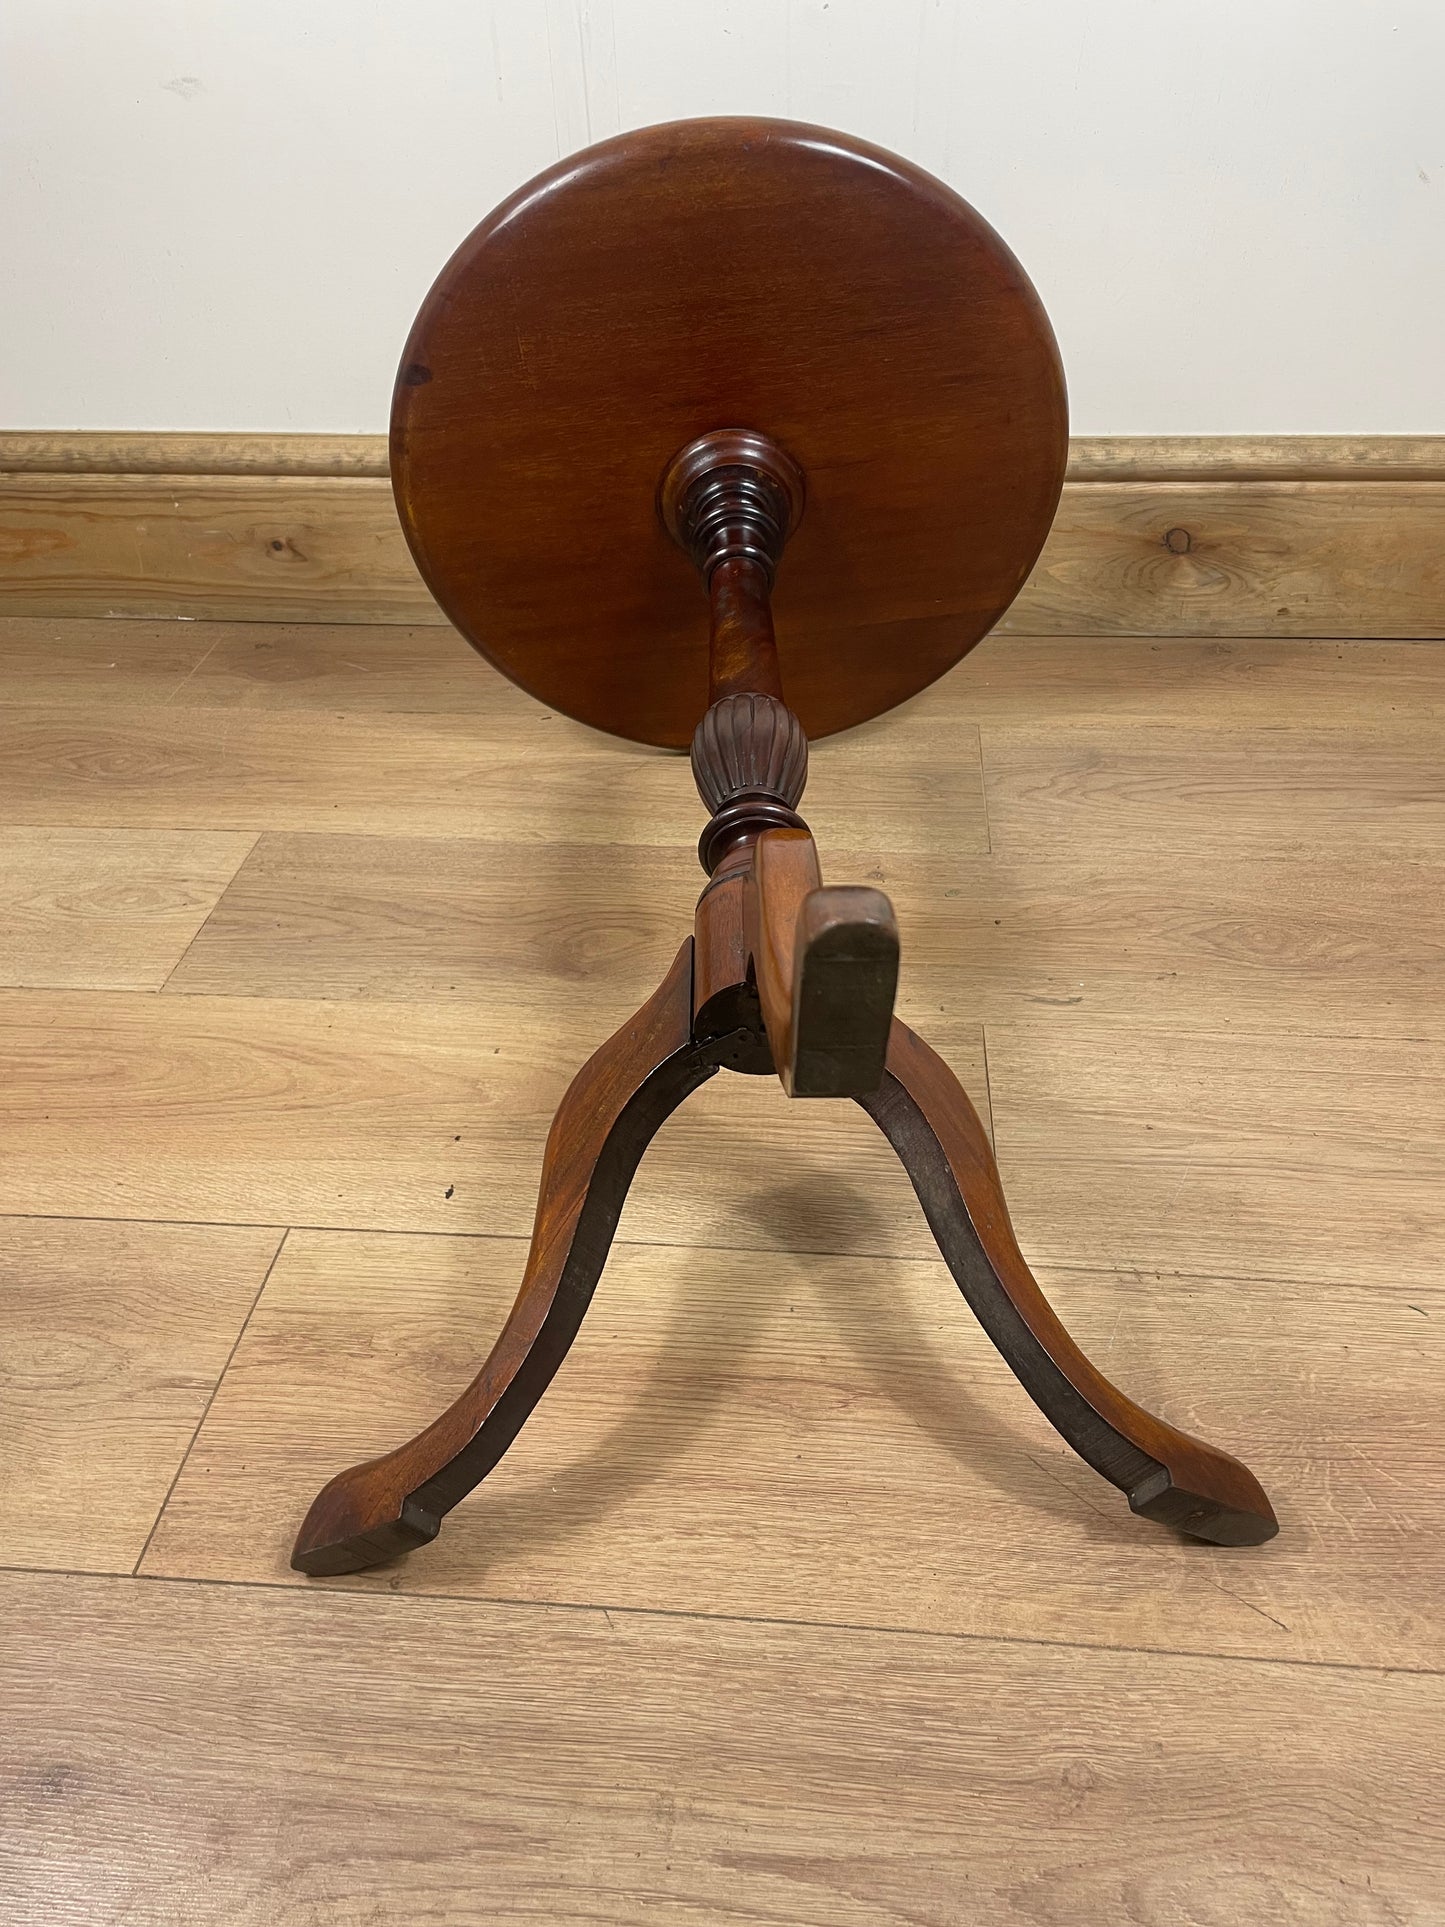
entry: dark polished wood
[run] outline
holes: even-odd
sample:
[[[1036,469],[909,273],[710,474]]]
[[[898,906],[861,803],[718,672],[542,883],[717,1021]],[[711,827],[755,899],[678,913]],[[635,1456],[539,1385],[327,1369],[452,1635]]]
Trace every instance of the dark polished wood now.
[[[691,759],[696,786],[712,815],[699,838],[698,855],[704,871],[711,876],[731,853],[750,848],[757,835],[769,828],[806,829],[797,809],[807,778],[807,739],[797,718],[778,697],[750,691],[739,691],[712,702],[693,736]]]
[[[763,1021],[756,980],[749,966],[748,899],[751,888],[751,854],[747,852],[725,862],[699,898],[694,921],[694,1035],[700,1039],[727,1038],[728,1054],[720,1060],[728,1068],[745,1074],[772,1075],[777,1069]]]
[[[800,721],[784,702],[771,605],[771,591],[782,552],[801,515],[806,494],[801,470],[773,441],[751,431],[728,430],[704,436],[679,452],[667,466],[659,493],[659,511],[666,529],[697,570],[709,597],[709,706],[692,737],[691,762],[697,787],[712,816],[698,843],[701,865],[710,876],[730,852],[748,847],[765,828],[806,828],[795,809],[807,780],[807,738]]]
[[[661,1121],[720,1068],[765,1075],[775,1068],[755,986],[750,977],[742,897],[752,872],[742,869],[713,881],[698,902],[696,948],[688,941],[656,996],[584,1066],[563,1100],[548,1140],[532,1246],[518,1299],[477,1378],[434,1423],[404,1446],[338,1475],[317,1496],[298,1535],[291,1564],[312,1576],[334,1575],[381,1563],[435,1538],[443,1516],[484,1478],[512,1443],[569,1349],[591,1300],[635,1166]],[[1070,1337],[1029,1270],[1016,1242],[988,1139],[965,1091],[943,1060],[895,1018],[880,1089],[857,1100],[892,1143],[910,1177],[941,1252],[980,1322],[1031,1397],[1073,1449],[1126,1496],[1135,1513],[1193,1536],[1231,1547],[1259,1544],[1279,1530],[1270,1502],[1250,1472],[1234,1458],[1150,1415],[1109,1382]]]
[[[790,808],[797,808],[807,783],[808,743],[799,721],[778,695],[746,689],[722,695],[711,703],[695,733],[691,751],[692,768],[699,795],[714,816],[741,795],[771,795]],[[716,865],[705,865],[710,875]]]
[[[898,972],[899,943],[892,907],[880,891],[861,886],[823,887],[815,843],[797,810],[807,778],[807,739],[799,720],[784,702],[771,613],[771,587],[805,502],[805,477],[782,449],[756,432],[730,430],[703,437],[675,456],[663,477],[659,508],[667,530],[692,561],[710,592],[710,704],[693,737],[691,759],[699,794],[712,813],[698,849],[708,875],[735,874],[742,878],[743,960],[775,1068],[789,1096],[855,1097],[876,1091],[882,1078]]]
[[[745,429],[773,438],[807,474],[807,504],[779,576],[776,611],[782,685],[809,736],[822,736],[883,712],[933,681],[988,632],[1024,582],[1055,513],[1067,449],[1063,376],[1049,323],[1021,266],[981,216],[924,171],[850,136],[774,120],[713,120],[642,129],[570,157],[511,196],[459,247],[424,303],[404,352],[392,414],[392,470],[402,525],[427,584],[459,630],[507,674],[550,706],[621,736],[685,747],[709,698],[707,637],[697,619],[698,581],[653,509],[663,472],[679,450],[711,431]]]
[[[671,458],[660,481],[658,504],[664,527],[692,561],[707,587],[723,562],[745,560],[760,564],[770,589],[784,545],[800,524],[806,504],[806,479],[797,462],[772,438],[749,428],[717,429],[695,439]],[[712,669],[715,680],[719,666],[715,625]]]
[[[747,946],[765,1029],[783,1088],[793,1097],[861,1097],[878,1089],[883,1073],[899,967],[899,939],[892,906],[882,892],[867,886],[823,886],[814,841],[806,830],[765,830],[754,843],[745,901]]]
[[[303,1522],[292,1564],[313,1576],[359,1570],[424,1543],[510,1446],[578,1333],[641,1153],[665,1117],[719,1069],[778,1075],[790,1096],[855,1097],[897,1150],[958,1286],[1028,1393],[1070,1445],[1144,1516],[1220,1545],[1256,1545],[1278,1530],[1268,1499],[1244,1465],[1135,1406],[1079,1351],[1032,1277],[1015,1240],[989,1143],[967,1095],[942,1060],[893,1016],[899,937],[889,900],[869,886],[824,886],[814,840],[801,816],[808,738],[897,704],[943,671],[991,626],[1021,585],[1047,529],[1063,472],[1064,395],[1051,333],[1018,263],[972,210],[918,170],[851,139],[784,123],[720,121],[646,129],[562,163],[488,217],[442,273],[408,343],[393,419],[394,472],[403,522],[424,574],[458,627],[515,680],[561,710],[624,736],[691,747],[693,773],[709,818],[698,848],[707,879],[689,939],[657,994],[582,1068],[548,1135],[533,1241],[517,1302],[474,1383],[417,1438],[330,1481]]]
[[[501,1459],[546,1388],[576,1335],[601,1273],[633,1173],[647,1144],[669,1114],[719,1067],[719,1051],[694,1042],[692,1031],[692,939],[687,940],[655,996],[583,1066],[564,1097],[548,1137],[531,1246],[520,1291],[502,1331],[474,1381],[441,1416],[410,1442],[334,1477],[311,1505],[293,1549],[292,1567],[311,1575],[335,1575],[376,1564],[435,1538],[443,1517]]]
[[[669,462],[659,490],[659,508],[665,528],[698,570],[710,600],[709,701],[714,706],[732,695],[750,693],[782,700],[782,685],[770,596],[783,549],[801,519],[806,497],[803,471],[771,438],[746,430],[719,430],[698,438]],[[694,737],[694,769],[699,768]]]
[[[945,1062],[900,1021],[894,1020],[882,1089],[859,1101],[895,1148],[912,1182],[943,1256],[976,1316],[1035,1403],[1080,1457],[1126,1494],[1132,1511],[1198,1538],[1229,1546],[1258,1545],[1279,1529],[1268,1499],[1251,1473],[1239,1461],[1148,1414],[1110,1383],[1070,1337],[1029,1270],[1014,1236],[991,1147],[973,1105]]]

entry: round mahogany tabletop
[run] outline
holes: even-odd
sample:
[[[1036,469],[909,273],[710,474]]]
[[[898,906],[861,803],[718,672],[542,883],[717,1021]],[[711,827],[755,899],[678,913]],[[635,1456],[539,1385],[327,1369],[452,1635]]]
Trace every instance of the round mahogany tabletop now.
[[[934,681],[989,631],[1025,582],[1056,511],[1068,446],[1065,389],[1055,339],[1030,281],[997,233],[953,191],[911,164],[848,135],[781,121],[713,118],[625,133],[557,164],[490,213],[447,262],[416,318],[399,371],[391,421],[391,471],[402,525],[423,577],[452,623],[500,670],[551,708],[624,738],[683,747],[707,706],[708,601],[694,567],[666,534],[658,510],[658,482],[674,453],[716,429],[756,429],[780,443],[805,471],[806,511],[780,562],[773,599],[785,697],[813,737],[877,716]]]

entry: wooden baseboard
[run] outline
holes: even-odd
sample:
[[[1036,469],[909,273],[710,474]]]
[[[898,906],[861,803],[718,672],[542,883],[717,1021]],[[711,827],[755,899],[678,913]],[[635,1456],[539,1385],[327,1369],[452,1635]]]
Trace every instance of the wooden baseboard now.
[[[1436,638],[1445,634],[1445,437],[1076,438],[1057,521],[1035,572],[1002,626],[1013,633]],[[10,433],[0,435],[0,614],[218,617],[243,620],[414,623],[444,620],[412,568],[392,507],[383,436]]]

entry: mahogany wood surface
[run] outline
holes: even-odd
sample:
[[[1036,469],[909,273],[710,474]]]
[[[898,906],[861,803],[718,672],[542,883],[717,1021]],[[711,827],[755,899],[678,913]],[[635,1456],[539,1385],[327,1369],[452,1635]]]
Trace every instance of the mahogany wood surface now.
[[[528,1267],[505,1328],[471,1387],[409,1444],[336,1477],[311,1505],[291,1562],[313,1576],[356,1571],[426,1542],[513,1441],[580,1329],[641,1153],[667,1114],[720,1067],[777,1073],[789,1096],[855,1096],[899,1153],[950,1270],[1007,1362],[1061,1435],[1143,1515],[1223,1545],[1257,1544],[1278,1531],[1268,1500],[1244,1466],[1137,1408],[1088,1361],[1050,1308],[1017,1248],[984,1127],[945,1063],[892,1015],[900,950],[891,903],[871,886],[823,887],[814,837],[796,811],[807,777],[807,736],[879,713],[937,676],[1003,613],[1037,553],[1063,477],[1063,389],[1046,321],[1012,257],[962,202],[900,161],[822,132],[775,123],[697,122],[627,135],[542,176],[478,228],[437,282],[408,343],[392,426],[397,499],[420,565],[461,629],[525,689],[601,728],[665,744],[690,739],[696,785],[711,816],[698,850],[709,877],[689,940],[661,989],[578,1073],[551,1125]],[[775,630],[772,598],[784,549],[804,591],[786,649]],[[949,615],[952,654],[928,656],[903,609]],[[710,622],[672,595],[684,559],[707,592]],[[626,247],[644,239],[668,273],[621,272]],[[643,487],[659,420],[667,450],[652,491]],[[820,369],[837,380],[854,368],[823,411]],[[953,515],[964,498],[978,511],[961,536]],[[799,535],[825,525],[810,566]]]
[[[894,1020],[883,1087],[876,1095],[857,1100],[892,1143],[907,1171],[946,1261],[979,1321],[1039,1408],[1079,1455],[1126,1495],[1134,1512],[1204,1540],[1231,1546],[1260,1544],[1279,1530],[1270,1502],[1251,1473],[1238,1461],[1144,1411],[1113,1386],[1079,1349],[1049,1304],[1018,1249],[989,1140],[963,1088],[943,1060],[901,1021]]]
[[[474,1381],[434,1423],[397,1450],[339,1474],[319,1493],[302,1525],[291,1557],[295,1569],[316,1576],[358,1571],[434,1539],[444,1515],[491,1470],[515,1438],[573,1341],[601,1274],[632,1175],[646,1146],[666,1117],[719,1067],[717,1057],[692,1043],[692,939],[686,940],[661,987],[641,1010],[595,1053],[574,1079],[556,1115],[545,1152],[533,1237],[522,1285],[506,1324]]]
[[[709,706],[693,737],[691,757],[696,785],[712,817],[699,842],[699,857],[710,878],[725,872],[743,877],[742,942],[733,967],[756,991],[757,1012],[773,1066],[789,1096],[858,1096],[876,1091],[882,1078],[898,972],[899,940],[891,906],[881,892],[865,886],[823,887],[814,839],[796,810],[807,776],[807,739],[802,724],[784,700],[770,600],[778,565],[806,501],[805,476],[785,450],[757,432],[729,430],[701,437],[675,457],[663,477],[659,507],[669,535],[692,561],[710,592]]]
[[[758,872],[750,861],[714,881],[699,900],[696,943],[687,941],[659,992],[582,1069],[565,1096],[549,1134],[532,1245],[521,1290],[500,1336],[473,1383],[439,1418],[403,1447],[337,1475],[315,1499],[293,1548],[292,1567],[316,1577],[350,1572],[383,1562],[435,1538],[444,1514],[481,1481],[510,1446],[575,1338],[603,1267],[629,1183],[644,1149],[668,1114],[721,1067],[757,1073],[796,1063],[796,1032],[776,1012],[779,990],[765,962],[754,984],[749,964],[766,956],[748,934],[747,892],[759,892]],[[1036,1283],[1016,1243],[988,1138],[963,1088],[941,1057],[894,1018],[880,1087],[856,1098],[900,1155],[945,1260],[985,1330],[1039,1408],[1079,1455],[1126,1494],[1133,1511],[1195,1537],[1234,1547],[1262,1543],[1279,1530],[1270,1502],[1241,1463],[1142,1410],[1111,1384],[1073,1341]],[[750,855],[779,852],[778,890],[800,910],[835,893],[813,887],[817,860],[807,833],[768,832]],[[777,967],[780,982],[796,981],[797,965],[785,958]],[[856,1013],[831,1034],[848,1035]],[[762,854],[763,888],[772,859]]]
[[[876,1091],[882,1078],[898,974],[899,940],[892,908],[883,892],[868,886],[823,886],[815,843],[806,830],[764,830],[753,846],[746,904],[746,926],[763,1022],[782,1084],[791,1097],[859,1096]]]
[[[805,900],[823,887],[815,841],[806,830],[765,831],[752,846],[745,915],[750,959],[755,975],[763,1022],[784,1089],[793,1096],[797,1043],[797,987],[801,964],[798,942],[798,921]]]
[[[987,633],[1023,584],[1055,513],[1067,454],[1064,384],[1049,322],[1022,268],[984,219],[932,176],[851,136],[781,121],[725,119],[677,123],[626,134],[558,163],[495,210],[456,251],[422,307],[403,355],[392,416],[392,472],[402,524],[426,582],[460,631],[508,675],[547,704],[609,732],[684,747],[708,701],[708,651],[697,580],[657,515],[658,486],[671,459],[701,434],[742,428],[774,438],[807,474],[807,504],[778,583],[776,611],[783,687],[809,735],[822,736],[883,712],[932,682]]]

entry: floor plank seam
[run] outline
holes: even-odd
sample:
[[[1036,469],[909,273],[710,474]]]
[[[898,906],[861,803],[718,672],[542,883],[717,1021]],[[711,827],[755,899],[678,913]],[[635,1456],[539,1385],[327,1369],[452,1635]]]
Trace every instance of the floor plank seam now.
[[[419,998],[297,995],[267,991],[168,990],[169,976],[161,987],[0,983],[0,1001],[10,996],[167,998],[202,1003],[305,1005],[370,1009],[388,1006],[441,1016],[474,1009],[496,1014],[499,1008],[495,994],[480,990],[474,995]],[[1415,1045],[1438,1049],[1445,1045],[1445,1023],[1436,1034],[1389,1028],[1365,1030],[1308,1029],[1290,1030],[1262,1022],[1253,1027],[1219,1023],[1197,1024],[1167,1016],[1156,1017],[1119,1010],[1077,1014],[1065,1020],[1067,1028],[1165,1035],[1237,1043],[1286,1037],[1298,1043],[1345,1043]],[[1041,1031],[1057,1028],[1056,1021],[1044,1016],[1005,1014],[987,1018],[962,1012],[954,1021],[981,1031],[985,1028]],[[613,1010],[598,1007],[597,1032],[599,1038],[624,1017],[630,1006],[624,997]],[[524,1010],[540,1017],[552,1011],[550,987]],[[0,830],[73,828],[77,825],[0,825]],[[217,833],[265,835],[248,827]],[[184,833],[207,832],[215,826],[190,825]]]
[[[219,636],[190,669],[161,700],[157,707],[168,707],[182,689],[186,687],[204,665],[222,644]]]
[[[994,855],[988,793],[988,779],[985,749],[985,727],[975,719],[973,723],[978,757],[980,803],[983,817],[984,841],[984,855],[990,858]]]
[[[513,849],[550,844],[553,839],[487,835],[484,830],[440,831],[405,827],[386,832],[348,824],[340,827],[320,821],[273,822],[258,831],[254,821],[207,820],[180,822],[142,820],[78,821],[66,814],[58,820],[52,815],[40,821],[8,821],[4,827],[20,830],[70,830],[224,834],[339,839],[398,840],[412,842],[465,843]],[[573,839],[569,847],[594,850],[640,851],[676,857],[676,841],[635,839],[619,840],[615,835],[580,841]],[[846,846],[838,853],[845,858],[858,852]],[[871,844],[865,853],[874,854]]]
[[[197,1218],[162,1218],[67,1211],[55,1212],[0,1212],[0,1223],[81,1224],[135,1225],[195,1229],[279,1230],[350,1237],[445,1239],[506,1244],[531,1244],[532,1230],[514,1232],[296,1222],[283,1228],[271,1220],[213,1220]],[[1394,1288],[1320,1278],[1319,1273],[1229,1272],[1216,1268],[1167,1268],[1120,1259],[1088,1262],[1035,1256],[1029,1262],[1047,1273],[1084,1277],[1146,1276],[1154,1280],[1188,1279],[1231,1286],[1275,1285],[1333,1292],[1359,1292],[1374,1302],[1389,1303]],[[744,1261],[762,1256],[807,1259],[860,1259],[890,1264],[920,1264],[946,1271],[946,1262],[930,1248],[905,1252],[861,1251],[855,1246],[835,1248],[694,1243],[668,1239],[614,1238],[610,1251],[640,1250],[729,1255]],[[1429,1283],[1408,1282],[1398,1287],[1425,1296],[1436,1286],[1433,1278]]]
[[[1085,1641],[1055,1640],[1013,1634],[914,1627],[881,1623],[722,1612],[518,1596],[336,1586],[321,1582],[303,1585],[276,1580],[218,1578],[210,1575],[107,1571],[79,1568],[0,1566],[0,1578],[7,1574],[56,1579],[91,1578],[121,1584],[197,1587],[232,1593],[264,1592],[296,1599],[346,1599],[387,1604],[412,1602],[470,1610],[480,1607],[638,1619],[650,1619],[955,1643],[1018,1647],[1188,1661],[1407,1678],[1445,1679],[1445,1668],[1376,1665],[1360,1662]]]
[[[249,1307],[208,1396],[190,1439],[171,1480],[129,1576],[140,1577],[140,1569],[192,1453],[212,1406],[284,1248],[289,1234],[289,1227],[284,1229]]]
[[[171,980],[204,934],[231,889],[254,854],[265,832],[258,831],[253,834],[251,843],[182,953],[160,984],[151,994],[163,994]]]

